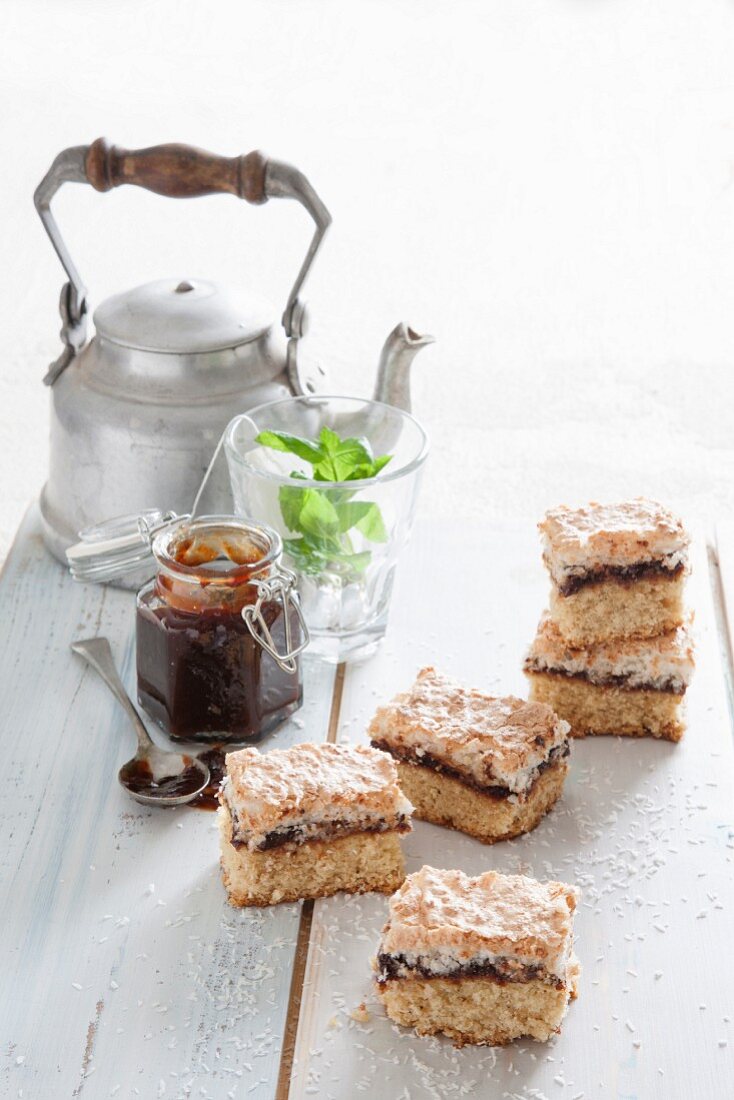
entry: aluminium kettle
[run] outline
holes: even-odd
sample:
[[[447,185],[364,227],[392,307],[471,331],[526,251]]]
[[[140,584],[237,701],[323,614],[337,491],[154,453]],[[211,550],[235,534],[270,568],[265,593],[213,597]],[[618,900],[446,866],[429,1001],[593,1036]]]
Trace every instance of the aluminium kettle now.
[[[187,145],[167,144],[130,152],[101,140],[61,151],[35,192],[35,207],[69,279],[60,295],[63,350],[44,378],[52,393],[49,476],[39,500],[46,546],[61,562],[82,529],[94,526],[110,516],[137,515],[161,505],[183,514],[190,508],[222,432],[233,416],[265,402],[321,390],[319,368],[305,369],[298,356],[298,344],[306,329],[306,309],[299,296],[332,218],[305,176],[291,165],[266,158],[258,151],[228,159]],[[274,308],[255,293],[242,300],[211,281],[195,278],[174,278],[155,281],[112,296],[97,307],[93,315],[95,335],[87,341],[87,294],[58,229],[49,204],[65,182],[88,183],[101,192],[129,183],[168,197],[185,198],[225,192],[259,205],[272,197],[297,199],[314,219],[315,231],[277,327]],[[387,339],[379,363],[375,399],[410,410],[409,370],[414,354],[431,340],[400,323]],[[229,490],[221,475],[208,486],[212,512],[230,512]]]

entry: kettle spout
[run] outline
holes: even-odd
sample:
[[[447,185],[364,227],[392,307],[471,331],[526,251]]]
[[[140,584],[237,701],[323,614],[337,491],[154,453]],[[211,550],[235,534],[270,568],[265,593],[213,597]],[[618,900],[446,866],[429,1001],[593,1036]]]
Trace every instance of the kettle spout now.
[[[376,385],[373,399],[399,408],[409,413],[411,409],[410,384],[410,367],[415,356],[422,347],[434,342],[434,337],[427,335],[419,335],[402,321],[389,335],[383,347],[380,358]]]

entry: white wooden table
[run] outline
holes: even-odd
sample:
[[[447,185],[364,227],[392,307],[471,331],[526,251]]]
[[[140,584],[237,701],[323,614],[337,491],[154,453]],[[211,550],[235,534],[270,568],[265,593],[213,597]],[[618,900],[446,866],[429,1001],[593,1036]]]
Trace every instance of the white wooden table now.
[[[579,1000],[571,1006],[561,1037],[546,1045],[520,1041],[505,1049],[453,1049],[445,1040],[420,1040],[386,1021],[372,993],[369,964],[387,909],[378,895],[237,912],[227,906],[220,882],[214,815],[187,809],[153,812],[125,797],[115,777],[132,744],[121,710],[104,687],[67,649],[72,638],[107,634],[130,690],[134,689],[133,602],[130,593],[74,585],[42,548],[34,509],[20,530],[0,583],[3,723],[2,886],[2,966],[0,1095],[25,1098],[184,1097],[350,1100],[362,1094],[394,1100],[471,1096],[503,1098],[729,1100],[734,1076],[734,1037],[731,952],[734,765],[723,644],[706,553],[699,545],[690,592],[697,615],[699,666],[689,702],[689,732],[680,745],[606,738],[575,743],[564,800],[532,835],[490,848],[446,830],[418,822],[406,842],[409,871],[427,862],[477,873],[489,867],[575,881],[584,891],[576,928],[583,974]],[[303,739],[361,741],[375,705],[409,682],[418,667],[429,662],[484,688],[522,693],[521,657],[547,593],[532,523],[518,528],[419,526],[399,573],[391,628],[382,651],[368,663],[337,670],[307,661],[305,707],[266,744],[279,747]],[[363,1002],[369,1015],[366,1022],[353,1016]]]

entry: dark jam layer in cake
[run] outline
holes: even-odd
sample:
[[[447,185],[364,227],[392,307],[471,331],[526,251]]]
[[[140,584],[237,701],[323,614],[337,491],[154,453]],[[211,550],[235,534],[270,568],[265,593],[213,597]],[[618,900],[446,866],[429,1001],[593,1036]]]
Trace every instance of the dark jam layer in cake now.
[[[653,691],[667,694],[684,695],[687,686],[679,681],[672,680],[659,684],[641,683],[630,684],[628,677],[617,675],[592,678],[587,672],[570,672],[563,669],[539,667],[528,661],[525,665],[525,670],[530,673],[581,681],[597,687],[615,687],[621,690],[632,692],[637,691]]]
[[[570,596],[586,586],[609,581],[624,585],[633,583],[641,578],[655,576],[663,576],[669,579],[676,577],[683,571],[685,565],[681,562],[672,568],[668,567],[663,560],[637,563],[627,566],[615,566],[607,565],[566,577],[557,587],[561,595]]]
[[[414,963],[409,964],[404,955],[395,955],[380,953],[377,958],[378,982],[382,983],[392,980],[402,980],[413,976],[429,979],[439,978],[453,980],[477,977],[488,977],[500,984],[523,983],[539,980],[556,988],[563,988],[564,984],[561,979],[548,974],[541,965],[519,965],[513,960],[498,958],[493,963],[472,961],[449,972],[438,974],[428,966],[422,963],[420,955]]]
[[[320,824],[317,830],[306,832],[302,826],[296,825],[269,832],[256,847],[254,851],[266,851],[288,844],[300,844],[311,841],[319,841],[359,833],[375,833],[393,831],[403,833],[411,830],[410,819],[401,814],[394,822],[383,821],[367,824],[352,820],[336,820]],[[232,845],[237,849],[247,847],[247,841],[236,837],[237,821],[235,812],[230,808],[233,824]]]
[[[461,782],[484,794],[497,799],[505,799],[514,793],[508,787],[497,785],[482,785],[466,774],[448,765],[427,753],[419,753],[406,750],[398,750],[383,740],[371,740],[372,747],[391,754],[394,758],[408,764],[423,766]],[[551,750],[547,759],[538,765],[533,785],[542,773],[558,761],[568,756],[570,752],[569,742],[565,741]],[[532,786],[518,798],[525,797],[532,791]]]

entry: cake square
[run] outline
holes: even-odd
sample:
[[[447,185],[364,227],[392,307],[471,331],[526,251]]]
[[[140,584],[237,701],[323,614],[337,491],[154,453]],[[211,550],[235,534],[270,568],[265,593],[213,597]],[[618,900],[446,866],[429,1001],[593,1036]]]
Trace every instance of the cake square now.
[[[576,997],[580,968],[573,950],[573,918],[580,894],[575,887],[556,881],[542,883],[527,877],[489,871],[477,877],[469,877],[459,870],[439,870],[426,866],[408,877],[390,901],[388,921],[383,930],[375,964],[377,993],[392,1021],[415,1029],[419,1035],[446,1034],[458,1047],[468,1043],[500,1045],[525,1036],[544,1041],[559,1031],[570,1000]]]
[[[695,665],[688,623],[666,633],[650,638],[624,638],[584,648],[570,646],[547,611],[541,619],[536,636],[525,659],[524,668],[530,684],[530,697],[549,706],[571,725],[572,736],[581,737],[590,734],[612,734],[634,736],[650,736],[675,741],[679,740],[685,729],[681,712],[685,692],[691,681]]]
[[[585,646],[623,636],[647,637],[673,630],[683,622],[683,582],[687,567],[689,538],[680,520],[660,504],[641,498],[606,506],[594,502],[576,510],[563,506],[548,512],[539,526],[543,539],[543,556],[552,580],[550,612],[563,636],[574,646]]]
[[[404,880],[404,867],[399,835],[409,830],[412,807],[399,788],[396,766],[389,756],[369,747],[306,743],[265,753],[249,747],[227,755],[220,797],[220,836],[222,876],[232,905],[238,906],[271,905],[281,902],[332,895],[341,890],[353,893],[372,891],[391,892]]]
[[[372,746],[388,753],[396,760],[401,788],[412,803],[416,817],[462,831],[486,843],[510,838],[533,829],[561,795],[568,767],[569,727],[544,703],[529,703],[512,696],[497,698],[475,689],[467,689],[429,666],[420,671],[412,687],[378,710],[368,729]]]

